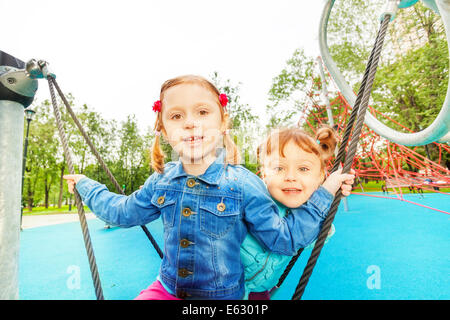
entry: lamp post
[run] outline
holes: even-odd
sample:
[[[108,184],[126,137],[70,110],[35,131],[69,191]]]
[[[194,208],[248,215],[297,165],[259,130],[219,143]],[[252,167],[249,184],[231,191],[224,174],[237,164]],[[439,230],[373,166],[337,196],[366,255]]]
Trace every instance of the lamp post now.
[[[23,198],[24,178],[26,165],[27,151],[28,143],[29,129],[30,123],[34,117],[35,111],[30,108],[26,108],[24,111],[25,115],[26,115],[27,125],[26,135],[24,149],[22,167],[22,189],[21,196],[22,194],[21,213],[20,228],[22,231],[22,225],[23,207]]]

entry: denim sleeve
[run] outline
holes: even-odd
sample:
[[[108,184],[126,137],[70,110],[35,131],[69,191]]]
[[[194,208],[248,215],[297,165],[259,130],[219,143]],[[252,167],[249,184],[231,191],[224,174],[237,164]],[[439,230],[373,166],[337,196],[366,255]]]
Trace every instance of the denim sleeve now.
[[[294,255],[299,248],[305,247],[314,241],[318,236],[323,220],[325,219],[334,197],[323,187],[319,187],[312,195],[308,201],[298,208],[290,209],[292,213],[287,215],[282,219],[279,215],[278,208],[270,196],[265,185],[259,177],[249,172],[246,181],[244,192],[244,213],[246,222],[250,232],[263,244],[270,250],[277,253],[285,255]]]
[[[98,218],[112,225],[122,227],[130,227],[140,225],[144,225],[156,219],[160,216],[160,212],[158,208],[151,203],[151,197],[153,193],[153,185],[155,178],[155,174],[148,178],[141,190],[136,191],[129,196],[117,194],[109,191],[106,186],[88,178],[83,178],[76,184],[76,188],[83,201]]]

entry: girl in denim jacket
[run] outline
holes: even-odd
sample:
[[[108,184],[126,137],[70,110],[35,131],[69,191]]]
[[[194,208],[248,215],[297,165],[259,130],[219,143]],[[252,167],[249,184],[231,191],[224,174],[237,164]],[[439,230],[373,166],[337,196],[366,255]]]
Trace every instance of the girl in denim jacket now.
[[[239,153],[229,134],[228,128],[229,118],[225,108],[228,99],[203,77],[188,75],[168,80],[162,86],[159,99],[152,108],[158,113],[155,126],[156,136],[152,152],[152,165],[156,172],[149,177],[141,189],[128,196],[112,193],[103,185],[82,175],[67,175],[69,191],[73,192],[75,186],[82,199],[97,217],[112,225],[123,227],[144,225],[162,216],[164,228],[164,255],[157,280],[140,294],[136,299],[242,299],[244,295],[244,271],[240,256],[240,246],[249,231],[269,250],[284,255],[292,255],[317,237],[322,222],[325,218],[334,196],[340,187],[345,194],[349,192],[349,186],[343,182],[351,182],[353,175],[336,173],[330,176],[325,183],[314,192],[308,202],[300,208],[293,208],[291,214],[283,218],[279,216],[278,208],[261,179],[240,165]],[[161,134],[179,156],[179,160],[164,165],[164,155],[159,146]],[[223,142],[224,152],[216,152]]]
[[[315,138],[299,128],[289,128],[273,131],[265,140],[258,149],[258,161],[261,167],[261,175],[273,199],[279,208],[280,216],[283,217],[290,212],[291,208],[297,208],[305,203],[324,180],[325,176],[326,160],[332,157],[337,143],[337,137],[333,129],[329,127],[318,128]],[[292,257],[271,252],[257,241],[252,235],[248,234],[241,246],[241,258],[244,266],[246,294],[250,300],[266,300],[270,298],[269,291],[275,287]],[[334,225],[330,230],[329,237],[334,233]],[[314,245],[305,243],[305,247]]]

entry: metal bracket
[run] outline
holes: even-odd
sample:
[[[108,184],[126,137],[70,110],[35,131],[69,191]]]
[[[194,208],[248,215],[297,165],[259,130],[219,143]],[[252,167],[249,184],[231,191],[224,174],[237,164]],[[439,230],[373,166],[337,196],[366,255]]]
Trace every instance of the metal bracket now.
[[[31,104],[34,98],[36,92],[38,88],[38,81],[29,77],[27,73],[24,69],[18,69],[13,67],[7,66],[0,66],[0,100],[5,100],[14,101],[22,104],[25,108]]]
[[[380,17],[380,22],[381,20],[382,22],[386,15],[390,15],[390,22],[391,22],[395,19],[396,15],[396,13],[398,10],[400,2],[400,0],[387,0],[387,2],[383,12]]]
[[[28,76],[32,79],[47,79],[49,75],[50,76],[54,78],[56,78],[55,74],[49,70],[49,66],[48,68],[49,63],[43,60],[39,60],[37,61],[34,59],[30,59],[32,60],[28,61],[25,68]]]

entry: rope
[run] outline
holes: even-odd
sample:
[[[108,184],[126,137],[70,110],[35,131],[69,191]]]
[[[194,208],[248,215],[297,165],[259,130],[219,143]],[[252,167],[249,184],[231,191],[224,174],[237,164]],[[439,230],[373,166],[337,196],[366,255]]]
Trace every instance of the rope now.
[[[78,193],[75,188],[75,200],[77,207],[85,246],[88,257],[91,274],[94,284],[97,300],[104,300],[103,293],[94,253],[87,224],[84,210],[80,195]],[[74,174],[75,173],[70,153],[59,110],[57,105],[52,83],[53,78],[48,76],[48,82],[56,121],[60,138],[63,145],[64,152],[70,174]]]
[[[386,14],[382,22],[376,38],[375,44],[368,62],[362,83],[357,98],[344,134],[343,141],[339,149],[332,171],[335,172],[339,167],[341,161],[344,157],[346,145],[350,136],[356,116],[358,116],[356,122],[351,141],[348,149],[343,168],[343,173],[349,172],[355,155],[368,106],[369,99],[379,60],[381,51],[386,33],[390,20],[390,15]],[[302,296],[324,244],[328,233],[337,211],[342,195],[339,189],[331,205],[329,213],[324,222],[313,250],[291,300],[299,300]]]
[[[70,115],[74,121],[92,152],[97,159],[100,164],[105,171],[110,180],[114,185],[117,192],[121,194],[125,194],[123,190],[103,160],[79,121],[56,81],[53,77],[49,76],[49,79],[55,87],[64,104]],[[162,251],[149,231],[145,225],[141,225],[142,229],[150,241],[162,260],[163,256]]]
[[[370,68],[373,60],[374,50],[372,50],[361,84],[359,92],[346,127],[343,135],[342,142],[335,160],[334,165],[331,171],[332,173],[339,169],[340,164],[344,161],[345,151],[345,147],[346,147],[352,131],[353,125],[357,117],[360,104],[365,90]],[[282,284],[288,275],[303,251],[302,247],[297,253],[291,260],[287,266],[284,272],[280,278],[278,283],[275,289],[279,288]],[[378,41],[379,37],[379,32],[375,41],[375,45]]]
[[[304,249],[305,248],[300,248],[290,261],[285,270],[281,276],[278,283],[270,292],[272,294],[276,289],[280,288],[286,278],[295,264]]]

